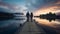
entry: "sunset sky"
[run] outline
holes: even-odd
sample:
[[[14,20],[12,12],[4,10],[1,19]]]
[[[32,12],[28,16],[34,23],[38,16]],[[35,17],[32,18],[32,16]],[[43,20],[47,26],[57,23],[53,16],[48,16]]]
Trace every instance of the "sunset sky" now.
[[[60,0],[0,0],[0,7],[11,10],[15,12],[22,12],[27,13],[25,12],[29,11],[34,13],[34,15],[45,14],[50,12],[55,13],[56,13],[60,12]]]

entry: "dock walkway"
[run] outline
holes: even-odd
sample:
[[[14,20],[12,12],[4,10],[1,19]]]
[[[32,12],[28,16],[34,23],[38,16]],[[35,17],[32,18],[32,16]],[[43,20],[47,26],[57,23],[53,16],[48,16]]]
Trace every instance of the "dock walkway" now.
[[[38,27],[35,23],[33,20],[33,22],[29,21],[30,22],[26,22],[20,31],[21,32],[16,33],[19,34],[45,34],[45,33],[42,28]],[[39,28],[40,28],[40,29],[39,30]]]

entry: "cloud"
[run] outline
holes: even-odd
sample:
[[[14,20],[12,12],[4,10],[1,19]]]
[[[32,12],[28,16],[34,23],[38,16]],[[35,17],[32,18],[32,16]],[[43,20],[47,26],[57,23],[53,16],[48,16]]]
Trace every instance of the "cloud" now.
[[[14,1],[10,0],[3,0],[7,3],[2,2],[4,3],[0,3],[0,5],[4,4],[2,5],[7,6],[10,8],[18,10],[17,9],[17,7],[20,11],[24,9],[22,8],[27,8],[27,12],[29,10],[30,11],[34,11],[42,8],[54,6],[60,7],[60,0],[15,0],[18,2],[16,2],[13,0]],[[17,6],[18,3],[18,7],[13,6],[15,4],[13,4],[14,2]],[[11,4],[13,5],[11,6],[10,4]],[[60,8],[55,8],[58,9]],[[13,2],[11,2],[11,1],[12,1]],[[8,5],[8,3],[9,3],[9,4]],[[21,5],[23,6],[20,6]],[[13,7],[15,8],[12,8]]]
[[[4,6],[10,8],[10,9],[14,9],[13,6],[13,5],[7,3],[1,2],[0,1],[0,6]]]
[[[24,6],[20,5],[16,5],[15,7],[14,5],[14,10],[17,12],[26,12],[28,8]]]
[[[60,0],[27,0],[26,6],[27,6],[29,10],[34,10],[39,9],[45,7],[54,6],[55,5],[59,5],[58,1],[59,3],[60,1]]]
[[[42,8],[37,8],[39,9],[35,10],[34,14],[36,15],[45,14],[50,12],[55,13],[56,13],[60,12],[60,0],[52,0],[54,1],[50,0],[46,0],[44,5],[42,7],[40,6]],[[37,13],[38,13],[39,14],[37,14]]]

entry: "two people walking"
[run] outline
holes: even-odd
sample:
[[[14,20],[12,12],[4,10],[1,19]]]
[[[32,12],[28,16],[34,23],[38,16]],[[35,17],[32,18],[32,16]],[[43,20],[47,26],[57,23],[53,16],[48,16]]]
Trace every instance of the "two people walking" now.
[[[27,20],[28,22],[30,18],[32,22],[33,19],[33,15],[32,11],[30,15],[28,11],[26,14]]]

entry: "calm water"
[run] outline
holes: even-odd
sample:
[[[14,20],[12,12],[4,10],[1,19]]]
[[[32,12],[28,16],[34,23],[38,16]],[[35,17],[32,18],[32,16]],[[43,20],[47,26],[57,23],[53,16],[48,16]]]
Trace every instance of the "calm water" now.
[[[42,25],[41,24],[45,26],[47,26],[53,28],[56,32],[60,34],[60,19],[57,19],[49,21],[50,20],[38,18],[34,18],[37,22],[38,25]],[[47,29],[47,28],[48,27],[44,28]]]
[[[7,20],[1,20],[0,23],[0,34],[13,34],[18,28],[19,26],[20,28],[20,24],[24,24],[25,20],[26,22],[26,17],[15,17],[15,18]],[[50,21],[46,19],[34,18],[37,22],[38,24],[42,24],[53,28],[58,32],[60,32],[60,20],[58,19],[57,19]]]
[[[16,18],[5,20],[1,20],[0,23],[0,34],[13,34],[18,28],[19,26],[20,28],[20,24],[22,24],[26,21],[25,17],[14,17]]]
[[[54,25],[60,25],[60,20],[58,19],[52,20],[50,21],[46,19],[36,18],[34,18],[38,23],[50,26],[52,27]]]

